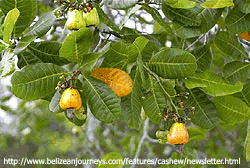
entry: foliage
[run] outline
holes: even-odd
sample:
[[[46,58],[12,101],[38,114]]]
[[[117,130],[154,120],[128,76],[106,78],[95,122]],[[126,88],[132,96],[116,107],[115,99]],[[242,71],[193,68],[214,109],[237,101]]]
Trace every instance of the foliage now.
[[[249,91],[250,83],[248,78],[250,74],[249,63],[249,52],[250,44],[244,37],[250,30],[250,4],[248,0],[166,0],[162,1],[114,0],[91,1],[86,3],[80,1],[55,1],[50,10],[43,10],[44,5],[38,4],[36,0],[0,0],[1,13],[0,48],[1,55],[0,70],[1,77],[11,76],[11,92],[22,102],[18,110],[14,111],[1,104],[0,108],[11,113],[20,115],[21,122],[20,127],[32,128],[28,134],[18,135],[22,145],[32,142],[40,147],[36,149],[35,158],[55,157],[57,153],[65,156],[69,153],[81,148],[75,157],[84,158],[102,158],[106,159],[166,157],[171,158],[195,158],[195,154],[201,152],[208,157],[220,158],[237,156],[227,150],[228,144],[222,140],[230,140],[234,145],[234,149],[241,153],[237,158],[242,158],[245,165],[250,161],[249,128],[250,114]],[[159,145],[155,132],[169,130],[174,121],[181,120],[186,123],[190,140],[181,155],[176,155],[177,147],[167,143],[161,137]],[[82,101],[82,109],[61,108],[59,104],[63,91],[68,88],[74,88],[79,91]],[[42,108],[41,112],[33,112],[25,107],[26,101],[36,101],[36,109]],[[9,137],[0,135],[1,149],[5,150],[10,146],[7,141]],[[72,138],[69,132],[75,126],[82,126],[79,132],[84,132]],[[149,23],[155,27],[153,33],[143,33],[143,26]],[[60,123],[66,132],[57,133],[51,124],[57,125],[58,130]],[[122,21],[118,24],[116,18],[121,10],[125,13]],[[242,134],[242,137],[236,136],[232,138],[227,129],[235,130],[230,132]],[[135,20],[135,28],[128,27],[127,21]],[[143,17],[143,13],[153,18],[152,23]],[[164,155],[162,144],[169,153]],[[242,148],[244,140],[245,144],[244,150],[240,150],[236,147]],[[117,16],[110,15],[116,10]],[[141,30],[136,25],[140,22]],[[146,157],[142,151],[149,153]],[[203,145],[196,143],[203,141]],[[71,14],[72,10],[77,13]],[[97,150],[92,152],[92,148]]]

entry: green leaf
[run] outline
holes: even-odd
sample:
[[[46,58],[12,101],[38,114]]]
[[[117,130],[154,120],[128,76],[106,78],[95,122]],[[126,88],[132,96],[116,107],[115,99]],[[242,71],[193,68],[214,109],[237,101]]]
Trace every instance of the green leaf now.
[[[171,34],[172,32],[172,30],[169,24],[167,23],[166,22],[162,17],[159,12],[155,9],[147,5],[142,5],[142,8],[148,12],[149,13],[150,13],[153,18],[156,22],[160,24],[160,26],[162,26],[168,34]]]
[[[242,91],[235,94],[232,95],[239,98],[241,98],[250,108],[250,85],[248,80],[248,83],[243,86],[243,90]]]
[[[88,54],[89,53],[89,49],[91,46],[93,41],[93,37],[92,32],[89,28],[83,28],[79,30],[70,34],[65,40],[60,50],[60,57],[66,58],[68,60],[73,62],[78,63],[82,62],[84,55]]]
[[[164,48],[159,52],[151,58],[151,59],[147,64],[148,66],[151,70],[164,78],[169,78],[167,79],[174,78],[181,78],[192,75],[195,71],[197,67],[196,60],[194,56],[190,53],[186,51],[174,48]]]
[[[233,0],[205,0],[207,1],[203,3],[200,5],[204,8],[222,8],[229,7],[234,5]]]
[[[161,82],[163,87],[167,93],[171,96],[175,96],[176,94],[176,90],[174,89],[175,87],[175,81],[170,79],[160,79]]]
[[[19,10],[16,8],[13,9],[8,12],[6,18],[5,16],[4,24],[3,39],[6,43],[10,43],[9,40],[11,37],[12,32],[15,24],[20,14]]]
[[[173,8],[182,8],[187,9],[188,8],[192,8],[196,6],[196,2],[189,0],[179,0],[175,3],[171,3],[173,4],[169,3],[169,5]]]
[[[96,79],[92,77],[88,77],[84,75],[82,75],[82,76],[83,92],[84,97],[88,99],[88,104],[90,109],[92,113],[98,120],[109,123],[114,121],[117,118],[121,111],[120,100],[111,89],[107,84],[100,80]]]
[[[226,64],[223,68],[223,77],[227,79],[231,84],[234,84],[238,82],[245,83],[248,78],[248,76],[250,73],[250,65],[249,63],[245,63],[236,61]]]
[[[247,137],[246,135],[246,137],[244,147],[244,155],[247,162],[250,162],[250,120],[248,120]]]
[[[233,58],[237,60],[243,59],[247,59],[248,58],[248,54],[245,52],[244,48],[238,41],[237,37],[234,35],[227,32],[219,32],[214,39],[214,44],[216,48],[227,55],[232,57]]]
[[[68,120],[78,126],[82,126],[86,121],[87,119],[87,115],[83,112],[81,110],[75,111],[75,109],[66,109],[64,112],[65,115]]]
[[[24,36],[35,36],[40,37],[46,34],[50,29],[56,19],[56,17],[53,12],[49,12],[41,16],[37,22],[31,27],[24,32]]]
[[[124,18],[120,24],[119,29],[121,30],[127,22],[131,16],[137,12],[141,7],[141,5],[137,5],[137,3],[134,7],[130,8],[129,8],[124,17]]]
[[[6,47],[4,47],[6,46],[0,43],[0,55]]]
[[[11,52],[7,50],[7,51],[2,54],[2,57],[0,63],[0,76],[2,77],[10,75],[15,69],[15,66],[12,60],[11,60],[13,57],[14,56],[12,52],[11,54]]]
[[[137,38],[136,38],[134,42],[128,47],[128,55],[129,63],[135,62],[137,59],[138,55],[142,53],[143,49],[145,48],[149,41],[148,39],[142,36],[141,36]]]
[[[196,57],[197,63],[198,68],[197,69],[198,71],[202,71],[209,70],[212,63],[212,54],[210,50],[210,46],[208,45],[204,45],[206,46],[195,47],[195,48],[191,53]]]
[[[17,8],[20,12],[20,16],[19,16],[15,25],[13,33],[14,37],[20,37],[23,32],[27,29],[35,18],[37,14],[37,1],[35,0],[1,0],[0,3],[0,7],[5,15],[11,10],[15,8]]]
[[[137,0],[104,0],[104,3],[109,7],[115,9],[124,9],[130,7],[134,5],[139,1]]]
[[[115,31],[120,32],[120,31],[119,27],[115,25],[107,15],[107,14],[104,13],[104,12],[99,5],[100,4],[92,3],[93,7],[95,7],[98,13],[100,21],[105,24],[109,27]]]
[[[250,109],[241,99],[231,96],[223,96],[219,97],[215,97],[213,100],[213,102],[216,106],[216,108],[218,112],[218,117],[225,122],[231,125],[233,125],[244,121],[250,118]]]
[[[197,88],[189,90],[188,89],[189,94],[189,98],[187,99],[183,99],[184,105],[186,107],[195,107],[195,110],[193,116],[191,113],[191,121],[196,125],[202,128],[206,129],[210,129],[214,128],[217,124],[218,116],[217,118],[217,113],[215,109],[215,105],[209,100],[206,94],[199,89]]]
[[[103,62],[101,66],[101,67],[114,68],[124,69],[128,63],[128,45],[125,43],[121,41],[116,43],[111,44],[110,49],[104,56],[105,57]]]
[[[59,80],[59,77],[65,74],[65,70],[59,66],[51,64],[52,63],[40,63],[38,64],[32,65],[24,67],[21,71],[16,71],[13,75],[11,79],[12,87],[12,92],[18,97],[25,100],[34,100],[42,98],[47,96],[51,94],[55,91],[55,87],[56,87]]]
[[[87,73],[91,71],[94,67],[94,65],[95,65],[97,61],[102,55],[101,53],[91,53],[84,55],[84,56],[80,65],[78,69],[83,73]]]
[[[198,128],[187,128],[187,129],[189,136],[189,141],[193,141],[195,142],[204,140],[206,137],[206,133],[208,132],[204,129]]]
[[[18,54],[22,51],[33,41],[38,37],[39,37],[48,31],[54,22],[56,18],[52,12],[51,12],[44,15],[30,28],[26,30],[24,35],[18,43],[16,47],[13,52],[16,54]]]
[[[248,13],[250,13],[250,1],[248,0],[236,0],[235,2],[238,7],[240,11],[247,14]]]
[[[148,94],[144,100],[143,104],[143,108],[146,114],[150,119],[153,122],[159,124],[161,120],[163,111],[167,106],[167,101],[164,92],[160,86],[157,82],[153,77],[149,76],[151,87],[151,93]]]
[[[243,84],[241,83],[237,83],[234,85],[232,85],[226,82],[226,80],[222,77],[212,72],[206,71],[205,71],[201,73],[196,73],[189,77],[184,81],[187,88],[190,89],[198,87],[202,87],[202,88],[206,93],[211,95],[214,96],[222,96],[232,94],[238,92],[240,92],[243,88]]]
[[[196,10],[198,13],[197,12],[197,17],[201,19],[201,23],[200,26],[186,26],[186,23],[182,23],[180,20],[174,19],[173,22],[174,27],[178,37],[185,39],[186,38],[190,38],[200,36],[200,35],[205,33],[211,29],[218,21],[218,20],[221,16],[223,9],[215,9],[209,8],[205,9],[198,6],[200,5],[198,5],[194,8],[192,8],[192,10]],[[179,10],[181,10],[180,8]],[[185,10],[187,10],[186,8]]]
[[[60,90],[57,90],[51,100],[49,106],[49,110],[53,112],[60,113],[58,112],[63,112],[63,108],[62,110],[60,106],[59,102],[60,104],[61,95],[59,91]]]
[[[142,87],[145,89],[146,88],[145,77],[144,71],[142,58],[141,54],[140,54],[137,59],[138,70],[139,70],[142,82]]]
[[[142,92],[141,87],[142,83],[140,73],[138,67],[136,70],[136,74],[133,82],[133,86],[131,94],[128,96],[122,97],[122,115],[125,119],[125,121],[131,129],[135,129],[139,130],[140,128],[141,119],[142,101]]]
[[[123,158],[121,154],[117,152],[110,152],[112,153],[105,154],[102,158],[102,160],[108,161],[109,160],[123,160]],[[121,168],[124,166],[121,164],[100,164],[102,165],[97,165],[97,168]]]
[[[17,55],[23,51],[29,44],[37,38],[36,36],[24,36],[26,37],[22,37],[22,38],[18,43],[13,52]]]
[[[24,50],[20,53],[18,55],[18,64],[19,68],[21,68],[27,65],[33,64],[41,62],[48,63],[52,63],[58,65],[64,65],[70,62],[65,59],[60,57],[59,56],[59,50],[61,47],[61,43],[53,41],[43,41],[41,42],[33,42]]]
[[[196,37],[201,35],[202,33],[203,35],[201,28],[197,26],[186,26],[180,22],[176,21],[173,21],[173,26],[176,33],[178,37],[183,38],[183,39]]]
[[[202,17],[201,17],[204,11],[200,6],[197,6],[193,8],[189,9],[172,8],[171,6],[162,4],[162,10],[166,17],[171,19],[172,20],[176,19],[178,21],[187,26],[200,26],[202,22]]]
[[[241,12],[239,9],[239,8],[236,7],[229,11],[229,13],[226,18],[225,23],[226,26],[228,30],[235,34],[238,33],[238,34],[250,31],[250,14],[246,14]]]

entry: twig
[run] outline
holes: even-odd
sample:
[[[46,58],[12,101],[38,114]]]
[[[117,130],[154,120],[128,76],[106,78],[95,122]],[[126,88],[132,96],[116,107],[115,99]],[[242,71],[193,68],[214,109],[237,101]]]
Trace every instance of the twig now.
[[[143,135],[140,140],[138,146],[135,156],[133,160],[135,160],[139,157],[140,151],[144,141],[148,136],[147,129],[148,131],[149,119],[150,118],[147,118],[144,123]],[[130,167],[133,168],[135,167],[135,164],[134,164]]]
[[[194,46],[199,40],[203,38],[206,34],[202,34],[200,37],[195,40],[192,44],[188,46],[185,50],[187,50]]]
[[[0,39],[0,42],[7,47],[9,46],[9,44]]]

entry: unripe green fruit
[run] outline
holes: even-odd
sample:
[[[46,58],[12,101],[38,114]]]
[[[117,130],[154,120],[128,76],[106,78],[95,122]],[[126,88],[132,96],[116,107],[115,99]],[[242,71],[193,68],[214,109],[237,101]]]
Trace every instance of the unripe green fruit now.
[[[165,131],[158,130],[156,133],[156,137],[159,139],[167,139],[168,133],[169,132]]]
[[[82,11],[78,10],[72,10],[74,11],[69,10],[68,15],[68,19],[66,23],[66,27],[70,30],[79,29],[85,27],[86,27],[86,25],[85,20],[84,20]]]
[[[86,13],[83,12],[83,16],[85,17],[86,26],[90,26],[92,25],[97,26],[99,23],[99,16],[97,12],[96,8],[93,8],[90,12],[86,14]]]
[[[165,144],[167,141],[168,140],[160,139],[159,140],[160,145],[161,144]]]
[[[73,127],[72,129],[72,133],[76,135],[78,135],[81,131],[79,127]]]

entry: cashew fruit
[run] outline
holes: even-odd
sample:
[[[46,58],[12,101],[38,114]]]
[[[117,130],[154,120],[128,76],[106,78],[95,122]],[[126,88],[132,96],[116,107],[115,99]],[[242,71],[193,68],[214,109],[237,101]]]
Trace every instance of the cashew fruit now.
[[[82,102],[81,97],[78,91],[78,90],[71,88],[67,88],[63,93],[60,100],[60,106],[63,110],[67,109],[74,108],[75,111],[79,110],[82,106]]]
[[[99,23],[99,16],[97,12],[96,8],[93,8],[90,12],[86,13],[83,12],[83,15],[85,19],[86,25],[87,26],[97,26]]]
[[[84,20],[82,11],[78,10],[74,9],[76,10],[69,10],[68,13],[68,18],[66,23],[66,27],[70,30],[80,29],[81,28],[86,27],[85,18]]]
[[[189,137],[188,132],[186,128],[186,124],[177,122],[175,123],[174,123],[170,129],[169,134],[168,132],[167,140],[169,144],[187,144],[189,139]]]

